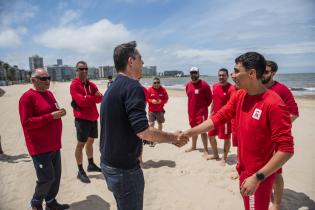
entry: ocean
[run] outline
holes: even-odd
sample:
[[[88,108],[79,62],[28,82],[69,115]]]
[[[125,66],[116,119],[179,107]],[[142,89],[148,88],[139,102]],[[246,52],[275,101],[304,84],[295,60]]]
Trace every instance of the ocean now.
[[[293,74],[278,74],[273,78],[276,80],[284,84],[290,88],[294,96],[309,95],[315,95],[315,73],[297,73]],[[190,81],[190,77],[181,77],[177,78],[161,78],[161,84],[165,87],[172,89],[184,90],[185,88],[185,84]],[[211,85],[217,82],[218,81],[217,76],[201,76],[200,78],[206,81]],[[150,86],[152,83],[152,78],[142,78],[140,81],[142,85],[146,86]],[[232,80],[229,77],[229,83],[234,84]]]

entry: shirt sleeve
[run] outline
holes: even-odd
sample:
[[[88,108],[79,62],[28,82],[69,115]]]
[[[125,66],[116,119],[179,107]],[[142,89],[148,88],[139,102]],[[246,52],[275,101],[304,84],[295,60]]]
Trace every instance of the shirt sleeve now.
[[[86,96],[90,98],[90,100],[91,100],[95,103],[100,103],[102,100],[103,95],[102,94],[99,96],[95,96],[95,93],[98,92],[99,92],[99,91],[96,85],[94,84],[90,84],[92,87],[94,91],[93,92],[93,96]]]
[[[285,104],[286,105],[287,105],[289,113],[293,115],[299,116],[299,113],[297,104],[293,96],[291,91],[286,87],[283,88],[285,88],[282,95],[283,95],[282,98]]]
[[[143,89],[143,87],[139,85],[140,86],[132,87],[128,88],[125,101],[125,106],[128,117],[129,122],[132,128],[136,134],[141,132],[148,128],[148,121],[146,115],[145,106],[145,95]]]
[[[205,88],[205,92],[206,100],[207,107],[211,104],[212,100],[212,92],[210,87],[207,83],[204,88]]]
[[[29,96],[23,95],[20,100],[19,103],[19,110],[21,123],[23,128],[30,129],[35,129],[43,127],[50,123],[53,119],[53,115],[50,113],[39,116],[34,116],[33,105],[31,96]]]
[[[279,151],[290,153],[294,153],[294,147],[293,138],[291,134],[291,122],[289,114],[287,107],[283,104],[280,105],[272,104],[270,108],[269,117],[269,122],[271,129],[271,137],[272,141],[276,144]]]
[[[168,101],[169,97],[167,92],[165,88],[163,88],[164,93],[164,97],[163,104],[166,104]]]
[[[70,93],[72,97],[72,98],[76,103],[79,107],[88,107],[92,105],[94,103],[95,103],[93,100],[94,97],[93,96],[89,96],[85,97],[83,94],[79,93],[77,89],[79,87],[75,84],[71,84],[70,89]]]

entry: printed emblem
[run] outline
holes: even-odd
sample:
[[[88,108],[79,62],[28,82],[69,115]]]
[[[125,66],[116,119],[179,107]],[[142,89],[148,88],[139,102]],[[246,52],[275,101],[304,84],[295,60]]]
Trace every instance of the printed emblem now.
[[[43,168],[43,165],[41,164],[39,164],[39,168]]]
[[[261,116],[262,110],[261,110],[257,108],[256,108],[253,113],[252,118],[257,119],[255,120],[259,120]]]
[[[199,89],[195,89],[195,94],[199,94]]]

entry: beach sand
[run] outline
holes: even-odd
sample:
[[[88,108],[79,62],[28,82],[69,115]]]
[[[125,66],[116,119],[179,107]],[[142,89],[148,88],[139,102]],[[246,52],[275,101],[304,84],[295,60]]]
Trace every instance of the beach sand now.
[[[243,209],[242,199],[239,193],[238,180],[230,180],[230,174],[235,172],[236,156],[236,148],[232,148],[228,158],[228,164],[224,167],[220,165],[219,161],[207,161],[202,156],[202,141],[198,139],[198,150],[188,153],[183,151],[191,146],[191,142],[179,149],[169,144],[158,144],[153,148],[145,145],[143,154],[145,183],[144,210],[172,210]],[[36,177],[32,161],[27,152],[18,114],[18,102],[20,95],[32,86],[28,84],[3,87],[6,93],[0,100],[0,132],[2,139],[2,144],[5,154],[0,156],[0,210],[29,209],[29,202],[34,190]],[[62,177],[60,189],[57,199],[61,202],[70,204],[72,210],[116,210],[116,205],[112,193],[108,191],[103,175],[99,173],[88,173],[92,183],[84,184],[77,180],[77,168],[74,156],[74,150],[76,143],[76,137],[69,90],[70,83],[52,83],[51,88],[60,106],[66,108],[68,114],[63,118],[62,153]],[[315,99],[311,98],[297,98],[301,116],[293,123],[293,134],[295,138],[295,156],[285,165],[284,170],[285,189],[283,198],[282,209],[315,209],[315,170],[314,166],[315,156]],[[168,131],[183,130],[188,128],[187,99],[184,91],[169,90],[170,99],[165,108],[166,112],[166,122],[164,128]],[[94,159],[99,164],[99,140],[96,140],[94,146]],[[98,82],[98,86],[103,93],[107,84]],[[223,141],[218,141],[220,156],[222,152]],[[84,168],[87,164],[86,156],[84,154]]]

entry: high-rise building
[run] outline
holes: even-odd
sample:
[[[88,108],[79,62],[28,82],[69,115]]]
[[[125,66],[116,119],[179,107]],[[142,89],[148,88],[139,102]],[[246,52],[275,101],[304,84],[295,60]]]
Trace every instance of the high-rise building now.
[[[29,63],[30,71],[34,71],[37,68],[42,68],[44,67],[43,58],[38,56],[39,55],[32,55],[34,56],[29,57]]]
[[[58,66],[62,66],[63,64],[62,59],[57,59],[57,64]]]
[[[155,66],[144,66],[142,69],[142,75],[145,76],[156,76],[157,74],[157,67]]]
[[[114,66],[100,66],[99,69],[99,77],[102,78],[107,78],[109,76],[113,76],[114,78],[117,74],[116,70]]]
[[[47,71],[50,76],[52,81],[69,81],[75,77],[75,69],[76,68],[65,65],[60,66],[58,65],[49,65],[51,66],[47,66]]]

